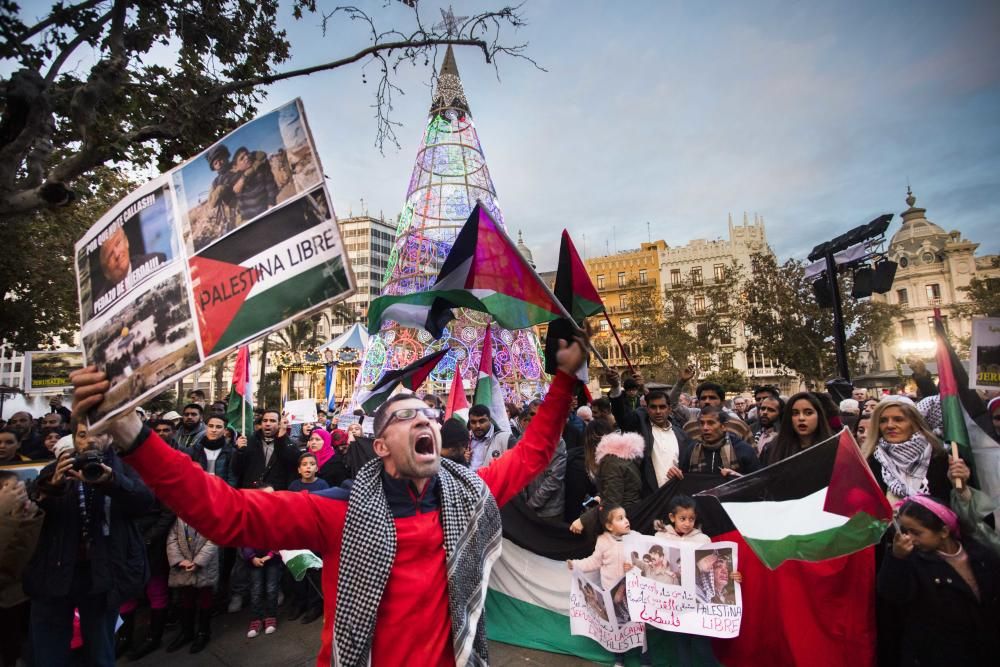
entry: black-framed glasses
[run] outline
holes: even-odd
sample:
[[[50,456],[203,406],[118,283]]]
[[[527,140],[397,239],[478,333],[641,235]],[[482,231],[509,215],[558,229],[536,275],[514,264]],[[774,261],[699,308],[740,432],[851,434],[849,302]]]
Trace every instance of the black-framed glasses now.
[[[386,429],[389,425],[395,421],[407,421],[415,418],[417,414],[421,414],[432,420],[437,420],[441,414],[441,410],[436,408],[424,407],[422,408],[401,408],[391,413],[376,437],[380,436]]]

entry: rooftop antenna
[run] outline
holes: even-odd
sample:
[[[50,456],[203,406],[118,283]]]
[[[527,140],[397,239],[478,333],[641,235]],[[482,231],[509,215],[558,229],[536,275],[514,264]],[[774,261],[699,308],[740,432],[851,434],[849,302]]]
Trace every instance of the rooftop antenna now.
[[[647,230],[647,242],[651,244],[651,239],[650,222],[648,221],[646,222]]]

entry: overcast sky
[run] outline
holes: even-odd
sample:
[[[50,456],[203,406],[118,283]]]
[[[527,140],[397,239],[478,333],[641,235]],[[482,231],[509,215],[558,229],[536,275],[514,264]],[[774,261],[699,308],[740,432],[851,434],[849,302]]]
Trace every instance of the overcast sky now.
[[[500,61],[500,79],[474,48],[457,50],[458,65],[510,231],[523,230],[541,270],[554,267],[560,230],[566,226],[589,255],[635,247],[650,234],[673,245],[726,235],[727,215],[760,214],[766,220],[768,240],[780,258],[804,257],[813,246],[887,211],[898,214],[889,232],[897,230],[908,180],[931,220],[981,243],[980,254],[1000,251],[1000,2],[638,2],[527,0],[522,10],[529,24],[507,40],[530,43],[529,52],[548,72],[511,58]],[[302,96],[339,216],[367,211],[393,218],[401,208],[429,106],[429,68],[405,68],[399,82],[407,94],[394,104],[401,147],[381,155],[374,146],[374,67],[363,84],[361,64],[272,86],[261,112]],[[291,67],[307,66],[348,55],[367,43],[361,24],[336,21],[323,36],[316,15],[295,22],[285,2],[280,13],[293,42]],[[384,26],[406,22],[409,10],[400,3],[362,2]],[[456,15],[473,14],[489,4],[454,1]],[[419,0],[423,15],[439,21],[439,2]],[[338,2],[319,0],[319,7],[329,12]]]

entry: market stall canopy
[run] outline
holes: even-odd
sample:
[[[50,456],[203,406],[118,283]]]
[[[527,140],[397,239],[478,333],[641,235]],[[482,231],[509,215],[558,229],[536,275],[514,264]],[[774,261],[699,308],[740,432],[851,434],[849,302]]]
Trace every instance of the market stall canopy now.
[[[342,349],[347,349],[364,350],[368,342],[369,335],[363,326],[359,323],[355,323],[346,331],[338,337],[318,348],[319,353],[328,350],[335,353]]]

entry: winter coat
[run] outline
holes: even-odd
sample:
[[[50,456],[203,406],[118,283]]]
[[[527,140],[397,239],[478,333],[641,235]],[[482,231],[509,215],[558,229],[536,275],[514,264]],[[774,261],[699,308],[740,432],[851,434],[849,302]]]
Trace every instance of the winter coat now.
[[[595,457],[598,466],[597,485],[603,505],[611,503],[621,505],[628,513],[629,508],[640,501],[643,489],[640,468],[643,459],[644,443],[640,435],[633,433],[613,433],[604,436],[597,445]]]
[[[22,578],[25,568],[35,549],[42,528],[44,516],[43,512],[37,512],[33,517],[26,519],[17,519],[11,516],[0,516],[0,608],[7,608],[22,603],[26,598],[22,585]]]
[[[112,468],[114,475],[108,486],[95,488],[92,505],[97,511],[93,524],[102,528],[95,531],[89,551],[91,585],[90,594],[107,594],[107,608],[114,608],[142,593],[149,575],[145,544],[135,521],[151,510],[154,500],[153,495],[132,468],[124,462],[109,448],[104,453],[106,465]],[[29,597],[47,599],[66,597],[70,593],[75,575],[81,536],[81,514],[79,506],[78,486],[82,482],[66,481],[56,487],[50,484],[55,467],[55,461],[40,472],[37,486],[46,495],[39,503],[45,514],[41,535],[34,555],[25,573],[24,588]]]
[[[265,458],[261,435],[255,434],[248,439],[246,447],[236,449],[233,459],[233,476],[237,483],[237,488],[253,488],[257,486],[271,486],[276,490],[284,490],[292,479],[297,478],[297,469],[299,452],[296,446],[290,442],[288,436],[276,437],[274,441],[274,449],[269,463],[265,463]]]
[[[683,536],[678,534],[672,525],[656,520],[654,523],[655,537],[669,540],[684,541],[697,546],[711,542],[711,538],[703,533],[700,529],[695,528]]]
[[[644,441],[643,459],[641,463],[641,470],[644,496],[652,493],[660,487],[652,461],[652,453],[654,442],[651,424],[648,413],[645,408],[629,409],[625,394],[611,398],[613,413],[622,432],[638,433]],[[683,451],[692,441],[683,429],[672,422],[671,427],[677,441],[679,453]]]
[[[176,520],[176,516],[171,510],[154,499],[154,503],[148,512],[138,517],[135,521],[146,547],[151,574],[159,576],[166,575],[169,568],[166,556],[166,545],[167,535]]]
[[[204,436],[206,429],[204,422],[200,422],[194,429],[189,431],[186,427],[182,425],[176,430],[174,439],[181,450],[187,449],[198,443]]]
[[[178,518],[167,537],[166,551],[170,569],[168,579],[168,586],[173,587],[193,586],[198,588],[213,587],[217,585],[219,577],[219,555],[217,546]],[[200,567],[189,573],[177,565],[184,560],[190,560]]]
[[[952,665],[975,666],[996,665],[1000,659],[1000,557],[974,540],[965,540],[963,546],[967,553],[980,593],[978,602],[971,589],[953,567],[935,554],[928,554],[914,550],[907,558],[899,559],[886,552],[878,574],[877,589],[880,596],[894,603],[901,615],[902,636],[899,648],[899,666],[948,667]]]
[[[583,572],[592,572],[600,569],[602,589],[609,590],[625,573],[624,566],[627,560],[622,538],[616,538],[607,532],[603,532],[596,540],[595,549],[592,555],[586,558],[571,561],[573,568]]]
[[[753,446],[727,432],[724,436],[728,441],[715,450],[702,446],[702,459],[709,468],[701,472],[716,474],[720,472],[723,466],[723,457],[721,449],[731,444],[732,450],[731,468],[742,475],[748,474],[762,468]],[[692,456],[698,442],[690,439],[680,450],[678,467],[685,473],[690,471]]]
[[[233,461],[236,451],[235,446],[227,439],[221,448],[215,462],[214,474],[218,476],[232,486],[238,486]],[[190,447],[182,450],[190,456],[192,460],[204,470],[208,470],[208,458],[205,452],[204,439],[200,439],[197,443]]]
[[[553,456],[545,470],[531,481],[522,493],[527,505],[541,518],[561,518],[564,512],[565,496],[565,477],[567,454],[565,441],[561,439]]]
[[[571,523],[581,515],[585,509],[581,505],[587,497],[597,495],[597,489],[586,469],[585,451],[583,447],[567,450],[564,491],[564,519],[567,523]]]

